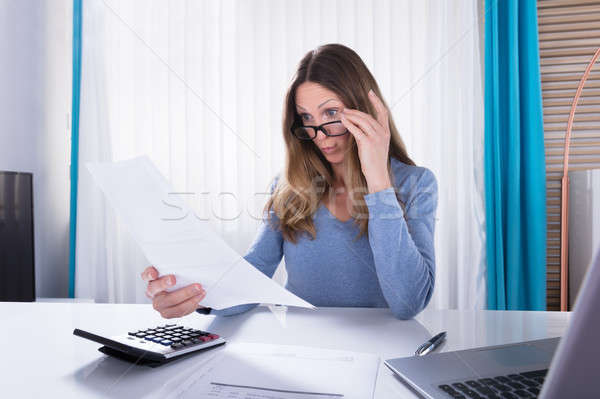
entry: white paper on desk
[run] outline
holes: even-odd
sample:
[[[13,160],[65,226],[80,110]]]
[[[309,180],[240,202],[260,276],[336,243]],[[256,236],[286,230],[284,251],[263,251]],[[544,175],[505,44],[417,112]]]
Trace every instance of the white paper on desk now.
[[[263,274],[227,245],[209,226],[207,221],[200,220],[188,207],[182,197],[176,193],[148,157],[144,156],[129,160],[111,163],[95,163],[87,164],[88,169],[120,219],[139,245],[150,263],[155,266],[161,275],[174,273],[177,284],[168,291],[177,289],[192,283],[199,283],[205,288],[206,296],[202,301],[203,306],[221,309],[240,304],[253,303],[277,304],[313,308],[311,304],[296,296]]]
[[[229,343],[219,355],[199,372],[180,385],[173,397],[192,398],[226,398],[313,399],[335,398],[356,399],[373,398],[380,360],[378,356],[371,354],[308,347],[251,343]]]

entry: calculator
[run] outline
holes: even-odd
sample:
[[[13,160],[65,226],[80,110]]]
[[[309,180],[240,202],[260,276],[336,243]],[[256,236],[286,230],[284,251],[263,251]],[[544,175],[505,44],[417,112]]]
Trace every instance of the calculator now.
[[[108,337],[103,336],[79,329],[74,329],[73,334],[80,337],[105,345],[98,350],[108,355],[137,364],[155,367],[194,353],[219,346],[226,343],[223,337],[213,333],[175,324],[167,324],[161,326],[129,332],[125,334]]]

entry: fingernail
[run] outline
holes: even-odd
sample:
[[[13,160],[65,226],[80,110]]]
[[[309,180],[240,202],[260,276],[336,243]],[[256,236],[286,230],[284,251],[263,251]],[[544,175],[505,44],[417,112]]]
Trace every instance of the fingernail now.
[[[368,94],[370,95],[374,95],[374,91],[371,89],[370,89]]]
[[[173,285],[174,283],[174,279],[173,277],[169,277],[167,281],[168,285]]]
[[[200,286],[199,285],[195,285],[194,288],[196,292],[201,292],[202,290]]]

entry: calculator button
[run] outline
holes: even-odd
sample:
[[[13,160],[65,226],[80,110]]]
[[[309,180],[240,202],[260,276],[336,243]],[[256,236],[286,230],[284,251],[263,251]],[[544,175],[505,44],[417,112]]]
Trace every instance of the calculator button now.
[[[176,350],[191,346],[201,345],[215,339],[219,338],[219,335],[215,334],[195,328],[187,327],[175,324],[164,324],[166,325],[152,327],[129,332],[127,334],[128,340],[133,341],[140,347],[147,347],[154,344],[161,345],[161,347]]]

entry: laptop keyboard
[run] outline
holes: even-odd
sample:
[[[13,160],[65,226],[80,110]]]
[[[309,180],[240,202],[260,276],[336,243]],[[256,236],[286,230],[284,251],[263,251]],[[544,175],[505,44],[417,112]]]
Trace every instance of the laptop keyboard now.
[[[446,393],[448,398],[467,398],[508,399],[535,398],[538,396],[548,370],[544,369],[497,377],[468,380],[462,382],[458,382],[439,385],[438,388]]]

